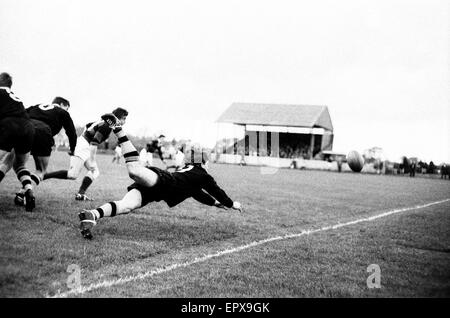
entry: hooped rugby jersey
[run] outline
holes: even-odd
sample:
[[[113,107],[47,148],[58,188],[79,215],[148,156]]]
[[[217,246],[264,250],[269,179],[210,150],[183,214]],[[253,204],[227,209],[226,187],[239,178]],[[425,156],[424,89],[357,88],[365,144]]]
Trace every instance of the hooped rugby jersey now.
[[[89,123],[85,126],[85,130],[83,131],[82,136],[86,139],[89,144],[97,146],[101,143],[107,140],[112,130],[107,123],[102,120],[100,120],[96,122]]]

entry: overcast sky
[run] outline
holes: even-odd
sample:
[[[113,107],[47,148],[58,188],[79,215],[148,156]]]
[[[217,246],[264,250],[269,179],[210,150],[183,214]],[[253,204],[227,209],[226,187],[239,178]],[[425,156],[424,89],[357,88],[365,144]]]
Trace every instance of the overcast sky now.
[[[225,1],[199,0],[148,1],[0,0],[0,71],[8,71],[14,78],[13,90],[27,105],[50,101],[56,94],[68,98],[72,103],[71,114],[76,124],[82,125],[119,106],[125,107],[130,113],[126,129],[132,133],[150,135],[162,132],[170,137],[189,138],[211,147],[222,133],[214,122],[232,102],[328,105],[333,123],[335,135],[334,150],[346,152],[353,149],[361,151],[374,146],[382,147],[390,160],[397,160],[401,155],[416,156],[426,161],[450,162],[450,82],[449,51],[450,32],[448,0],[419,0],[267,1],[229,0]]]

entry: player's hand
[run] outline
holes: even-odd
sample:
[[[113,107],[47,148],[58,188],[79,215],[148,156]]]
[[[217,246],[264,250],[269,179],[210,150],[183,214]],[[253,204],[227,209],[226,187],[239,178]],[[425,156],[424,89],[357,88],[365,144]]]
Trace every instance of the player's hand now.
[[[232,209],[237,210],[242,213],[243,211],[241,203],[237,202],[238,201],[234,201],[233,204]]]
[[[120,127],[120,121],[115,115],[111,113],[108,113],[101,116],[101,119],[107,123],[110,128],[114,129]]]
[[[218,208],[226,210],[226,207],[218,201],[215,201],[214,206]]]

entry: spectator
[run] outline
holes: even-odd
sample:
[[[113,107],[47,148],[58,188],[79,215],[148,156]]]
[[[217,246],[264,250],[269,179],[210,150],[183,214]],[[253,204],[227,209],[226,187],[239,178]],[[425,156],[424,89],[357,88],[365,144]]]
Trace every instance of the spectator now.
[[[411,162],[410,171],[410,177],[415,177],[416,166],[416,162],[414,161]]]

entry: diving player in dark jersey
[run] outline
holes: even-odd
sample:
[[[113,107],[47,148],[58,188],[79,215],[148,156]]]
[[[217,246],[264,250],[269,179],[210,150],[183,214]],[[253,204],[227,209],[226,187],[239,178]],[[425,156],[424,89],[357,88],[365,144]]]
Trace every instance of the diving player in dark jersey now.
[[[221,208],[232,208],[242,212],[241,204],[237,200],[233,202],[217,184],[213,177],[206,170],[208,159],[207,153],[193,149],[189,151],[185,167],[173,173],[154,167],[146,168],[139,163],[137,151],[122,130],[115,129],[125,159],[129,175],[135,182],[128,187],[128,192],[121,200],[107,203],[94,210],[84,210],[79,213],[81,235],[88,240],[92,238],[91,229],[101,217],[113,217],[120,214],[125,214],[142,207],[151,202],[164,200],[169,207],[173,207],[191,197],[204,204]]]
[[[81,201],[90,200],[85,193],[88,188],[99,175],[99,170],[96,161],[96,153],[98,145],[108,139],[109,136],[113,129],[114,125],[119,123],[109,123],[101,119],[99,121],[87,124],[81,136],[77,138],[77,142],[74,153],[71,157],[69,170],[61,170],[45,174],[44,179],[56,178],[61,179],[68,179],[75,180],[81,172],[83,165],[85,166],[88,172],[84,178],[78,192],[75,196],[75,199]],[[118,108],[113,111],[113,117],[119,121],[121,125],[125,124],[128,113],[124,108]]]
[[[32,211],[35,206],[35,198],[33,192],[32,184],[29,170],[25,167],[32,145],[34,134],[34,128],[27,113],[20,99],[15,96],[11,90],[12,84],[12,77],[7,73],[1,73],[0,76],[0,183],[9,167],[3,163],[5,159],[9,156],[14,149],[15,157],[13,164],[14,169],[25,191],[25,205],[26,211]]]

